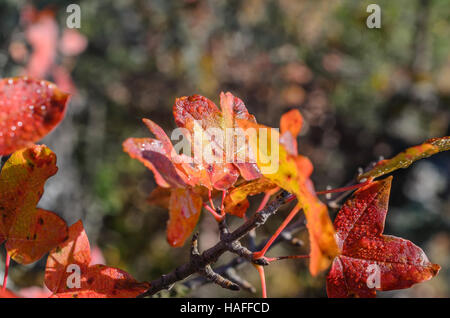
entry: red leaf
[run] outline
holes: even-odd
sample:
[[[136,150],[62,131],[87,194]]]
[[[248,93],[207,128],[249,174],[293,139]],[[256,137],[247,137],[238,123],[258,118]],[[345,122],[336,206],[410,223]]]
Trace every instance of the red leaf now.
[[[135,297],[146,291],[149,287],[149,283],[141,283],[137,281],[127,273],[119,269],[102,265],[90,265],[91,258],[89,242],[81,221],[78,221],[69,228],[69,238],[53,250],[48,257],[47,262],[45,276],[45,284],[53,293],[52,297],[63,298],[124,298]],[[80,285],[72,287],[67,284],[74,273],[68,266],[77,265],[80,270]]]
[[[252,180],[261,176],[256,164],[250,162],[249,158],[250,152],[250,148],[238,150],[235,139],[227,139],[226,128],[238,128],[237,119],[243,119],[255,122],[254,117],[249,114],[242,101],[230,93],[220,94],[222,113],[213,102],[203,96],[197,95],[186,97],[177,98],[173,108],[173,111],[176,123],[180,128],[185,128],[190,132],[186,136],[194,147],[206,144],[211,145],[214,149],[210,162],[197,162],[198,167],[206,171],[209,180],[201,179],[202,184],[209,188],[213,187],[220,190],[225,190],[231,187],[236,181],[240,173],[246,180]],[[222,135],[218,138],[212,135],[212,128],[215,128],[217,132]],[[199,142],[194,138],[195,134],[201,134],[202,138]],[[232,163],[227,162],[228,158],[232,158]],[[228,153],[232,148],[233,154]]]
[[[199,173],[191,166],[183,155],[177,155],[169,138],[161,128],[155,123],[147,119],[143,119],[143,121],[156,137],[158,139],[148,138],[128,138],[123,144],[124,151],[128,153],[131,157],[140,161],[154,173],[156,182],[162,187],[181,187],[192,186],[198,183]]]
[[[19,149],[30,145],[44,137],[63,119],[67,103],[69,99],[69,95],[61,91],[53,84],[49,82],[36,80],[25,77],[17,78],[5,78],[0,81],[0,155],[9,154]]]
[[[170,202],[171,190],[170,188],[165,188],[157,186],[152,192],[151,192],[147,199],[147,202],[152,205],[154,205],[160,207],[164,209],[168,209],[169,207]]]
[[[158,185],[162,187],[184,187],[188,185],[183,179],[187,180],[186,176],[183,176],[181,171],[176,168],[169,156],[170,154],[166,153],[163,144],[158,140],[150,138],[128,138],[123,144],[124,151],[128,153],[131,157],[140,161],[154,173],[155,179]]]
[[[392,177],[379,181],[373,182],[355,192],[352,198],[347,201],[338,214],[334,223],[336,229],[338,245],[342,250],[342,255],[335,258],[327,279],[327,292],[329,297],[375,297],[376,290],[388,290],[408,288],[414,284],[431,279],[440,269],[439,265],[430,263],[424,252],[410,241],[400,238],[382,234],[388,207],[388,203]]]

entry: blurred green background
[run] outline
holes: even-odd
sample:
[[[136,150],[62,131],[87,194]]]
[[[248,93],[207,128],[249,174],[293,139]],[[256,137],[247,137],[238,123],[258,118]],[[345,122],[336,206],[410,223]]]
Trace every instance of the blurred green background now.
[[[199,93],[217,102],[220,91],[230,91],[241,98],[260,123],[277,127],[282,113],[293,108],[300,109],[306,122],[299,141],[299,152],[310,157],[315,167],[313,178],[317,189],[342,186],[353,178],[358,169],[383,156],[387,158],[406,148],[432,137],[450,135],[450,3],[446,0],[419,0],[376,1],[382,12],[382,28],[369,30],[366,25],[366,6],[374,1],[304,1],[282,0],[211,1],[193,0],[36,1],[2,0],[0,4],[0,73],[2,77],[24,74],[34,48],[28,41],[25,8],[31,5],[39,11],[49,9],[54,12],[60,41],[66,25],[66,6],[75,2],[81,6],[81,27],[78,31],[87,41],[87,48],[78,54],[64,54],[57,50],[52,62],[70,74],[75,93],[64,122],[43,141],[57,154],[60,170],[47,184],[40,206],[59,213],[71,224],[81,218],[85,224],[91,243],[100,247],[108,265],[123,268],[140,280],[151,280],[188,260],[188,247],[173,249],[164,239],[168,211],[148,205],[145,200],[155,185],[151,172],[123,152],[121,144],[126,138],[151,136],[139,119],[149,117],[167,130],[174,128],[172,108],[175,97]],[[432,262],[442,265],[441,273],[430,281],[406,290],[378,293],[382,297],[450,297],[450,153],[442,153],[418,162],[406,170],[395,172],[385,233],[407,238],[422,247]],[[269,297],[325,297],[325,274],[315,278],[310,277],[305,260],[277,262],[266,270]],[[24,287],[43,284],[44,259],[31,266],[12,265],[11,286],[18,290]],[[200,248],[207,248],[217,240],[216,228],[210,215],[204,213],[198,225],[201,235]],[[248,292],[230,292],[209,284],[189,293],[193,297],[252,297]],[[300,254],[308,252],[307,241],[303,248],[278,245],[270,255]],[[274,231],[288,211],[284,210],[257,234],[260,240]],[[255,297],[260,295],[257,274],[252,266],[245,266],[241,273],[259,289]],[[63,81],[56,72],[46,72],[48,80]],[[299,238],[307,240],[306,232],[301,232]],[[230,259],[227,255],[218,265]]]

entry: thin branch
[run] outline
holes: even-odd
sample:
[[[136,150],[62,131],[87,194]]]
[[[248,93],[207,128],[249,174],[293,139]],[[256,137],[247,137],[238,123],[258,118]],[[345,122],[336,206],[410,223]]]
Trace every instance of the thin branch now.
[[[285,241],[291,242],[294,238],[294,235],[305,228],[305,219],[304,215],[301,215],[300,219],[288,226],[280,235],[271,246],[270,249],[271,249],[278,244]],[[241,257],[237,257],[232,260],[228,263],[214,269],[216,273],[228,278],[233,281],[233,277],[229,276],[229,272],[235,272],[243,266],[249,263],[248,259]],[[196,289],[210,282],[203,277],[199,276],[191,279],[183,283],[184,286],[191,290]],[[256,251],[262,249],[268,241],[268,239],[262,242],[252,250]],[[234,281],[238,284],[244,289],[249,290],[238,283],[240,282]]]
[[[150,282],[150,288],[138,297],[144,297],[153,295],[158,292],[171,286],[175,283],[184,279],[195,273],[204,274],[205,269],[210,265],[216,262],[220,256],[226,252],[231,251],[237,253],[236,245],[235,243],[248,234],[252,230],[257,228],[265,223],[270,216],[274,215],[283,204],[291,198],[291,194],[283,190],[279,195],[262,210],[256,213],[243,224],[231,233],[221,234],[222,238],[217,244],[200,254],[195,253],[199,251],[194,247],[189,262],[178,267],[169,273],[158,278]],[[259,265],[267,265],[260,262],[260,260],[253,261]],[[194,235],[194,243],[196,238]]]

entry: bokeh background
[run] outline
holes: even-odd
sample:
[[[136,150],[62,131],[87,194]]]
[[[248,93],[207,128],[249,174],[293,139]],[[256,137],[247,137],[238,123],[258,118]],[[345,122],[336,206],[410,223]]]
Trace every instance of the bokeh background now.
[[[58,155],[59,172],[46,184],[46,191],[39,206],[60,213],[70,224],[82,218],[92,245],[99,247],[107,264],[125,269],[139,280],[150,280],[186,261],[189,248],[171,248],[164,239],[168,211],[147,205],[146,198],[155,186],[152,173],[123,152],[121,144],[125,138],[150,136],[140,119],[144,117],[151,118],[168,131],[175,127],[171,110],[175,97],[200,93],[217,102],[220,91],[230,91],[241,98],[260,123],[277,127],[281,114],[292,108],[299,108],[307,122],[301,134],[299,148],[301,153],[310,157],[315,166],[313,177],[317,189],[342,186],[353,178],[358,169],[383,156],[387,158],[406,148],[432,137],[450,135],[450,3],[446,0],[376,0],[382,11],[382,26],[379,30],[366,28],[367,5],[375,1],[336,1],[248,0],[244,1],[164,0],[40,1],[0,0],[0,73],[2,77],[30,74],[49,79],[74,94],[65,121],[43,141]],[[431,261],[442,266],[440,274],[430,281],[406,290],[378,293],[382,297],[450,297],[450,153],[442,153],[416,163],[410,169],[395,172],[385,233],[409,239],[424,249]],[[325,274],[311,278],[304,260],[278,262],[267,269],[268,294],[274,297],[325,297]],[[27,287],[43,285],[44,259],[30,266],[12,265],[10,286],[17,290]],[[204,213],[197,228],[201,231],[201,249],[210,246],[218,239],[211,215]],[[237,293],[224,290],[216,286],[205,286],[184,295],[195,297],[253,297],[244,291]],[[81,6],[81,28],[69,31],[66,27],[66,8],[72,2]],[[307,234],[303,231],[297,236],[305,241],[305,247],[277,246],[270,254],[277,255],[308,253]],[[284,208],[277,217],[257,233],[261,241],[274,231],[288,211]],[[245,266],[241,272],[259,290],[254,296],[260,296],[258,279],[253,266]],[[218,265],[231,259],[226,255]],[[333,218],[337,211],[330,209]]]

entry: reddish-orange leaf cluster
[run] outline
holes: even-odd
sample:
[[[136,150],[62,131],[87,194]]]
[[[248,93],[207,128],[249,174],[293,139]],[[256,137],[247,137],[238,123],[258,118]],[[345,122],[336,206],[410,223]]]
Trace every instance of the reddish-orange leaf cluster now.
[[[53,84],[49,82],[41,80],[37,80],[26,77],[20,77],[18,78],[7,78],[0,80],[0,155],[4,155],[9,154],[17,150],[31,145],[42,138],[56,126],[63,119],[67,103],[69,99],[69,95],[60,90]]]
[[[213,143],[213,146],[216,151],[212,153],[211,163],[199,162],[197,168],[204,177],[199,180],[201,185],[205,186],[210,189],[215,188],[221,190],[226,190],[232,186],[236,181],[240,174],[247,180],[252,180],[261,176],[255,163],[250,163],[248,159],[249,152],[242,149],[242,163],[236,162],[230,163],[226,161],[227,149],[233,149],[237,152],[233,155],[233,159],[237,159],[239,155],[239,150],[236,145],[237,139],[226,139],[226,128],[238,128],[237,120],[247,120],[252,122],[256,122],[253,115],[249,114],[243,102],[238,98],[229,93],[221,93],[220,98],[221,112],[214,103],[205,97],[199,95],[177,98],[173,110],[175,121],[179,127],[187,129],[189,133],[185,136],[190,140],[193,147],[195,146],[194,134],[202,134],[201,144],[208,144]],[[222,133],[224,138],[220,138],[214,139],[212,129],[217,129],[216,132]],[[234,145],[227,148],[229,143]]]
[[[6,240],[6,249],[14,260],[23,264],[29,264],[39,259],[58,244],[66,239],[68,230],[65,221],[53,212],[35,208],[43,193],[46,180],[57,172],[56,157],[54,153],[44,145],[40,146],[36,145],[13,153],[1,170],[0,179],[0,243]]]
[[[91,252],[88,239],[83,227],[82,221],[78,222],[69,227],[69,238],[63,243],[57,246],[48,256],[45,275],[45,283],[47,287],[53,293],[51,297],[62,298],[129,298],[138,296],[144,292],[149,288],[149,284],[136,281],[133,277],[124,271],[119,269],[102,265],[91,265]]]
[[[240,175],[248,181],[262,177],[256,165],[247,161],[232,163],[226,162],[226,143],[237,143],[235,139],[226,139],[226,128],[237,128],[236,119],[245,119],[255,123],[254,117],[249,114],[242,101],[230,93],[221,93],[220,98],[222,111],[220,111],[214,103],[205,97],[197,95],[176,99],[173,110],[177,125],[184,130],[184,136],[189,142],[193,155],[197,143],[203,145],[209,142],[213,143],[216,150],[211,152],[215,159],[211,162],[197,161],[194,155],[189,157],[185,154],[177,154],[167,134],[156,124],[147,118],[143,120],[147,126],[156,138],[129,138],[123,144],[124,149],[131,157],[140,161],[154,173],[157,184],[161,187],[171,189],[170,193],[166,192],[164,198],[157,199],[165,205],[169,204],[169,213],[170,217],[167,230],[167,236],[169,243],[173,246],[182,246],[193,230],[197,223],[202,204],[205,199],[199,186],[212,190],[226,190],[233,186]],[[242,206],[231,207],[227,212],[233,214],[242,216]],[[221,132],[223,139],[213,139],[210,128],[216,129]],[[200,141],[193,137],[196,133],[201,136]],[[238,149],[234,144],[232,149]]]
[[[410,241],[400,238],[383,234],[384,227],[388,206],[392,177],[373,182],[356,191],[351,199],[347,201],[338,214],[334,223],[337,234],[337,240],[342,252],[341,256],[336,257],[327,278],[327,292],[329,297],[375,297],[377,289],[383,291],[397,289],[408,288],[417,283],[428,280],[438,273],[440,266],[430,263],[424,252]]]
[[[297,166],[304,176],[308,187],[312,188],[312,184],[309,179],[309,177],[312,173],[313,167],[309,159],[298,154],[297,137],[302,127],[303,119],[299,111],[294,109],[282,115],[280,122],[280,131],[279,142],[290,155],[295,156]],[[247,197],[250,196],[265,192],[267,198],[268,198],[277,191],[277,184],[265,177],[260,178],[252,181],[250,181],[230,189],[225,201],[225,205],[228,212],[242,217],[249,205]],[[266,202],[259,207],[263,208]],[[261,125],[259,126],[252,126],[255,127],[265,127]]]

